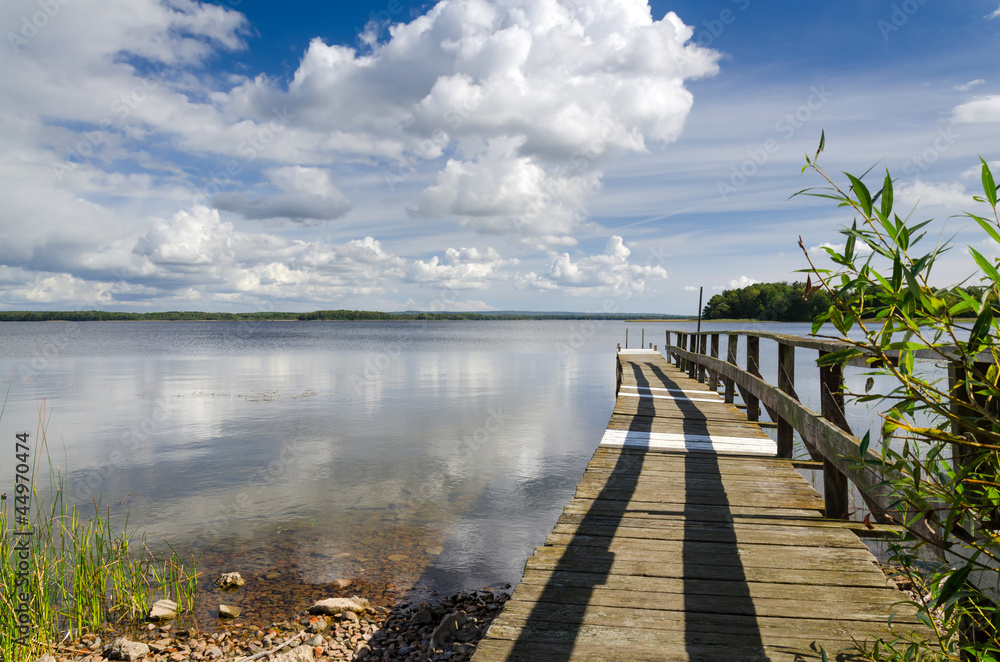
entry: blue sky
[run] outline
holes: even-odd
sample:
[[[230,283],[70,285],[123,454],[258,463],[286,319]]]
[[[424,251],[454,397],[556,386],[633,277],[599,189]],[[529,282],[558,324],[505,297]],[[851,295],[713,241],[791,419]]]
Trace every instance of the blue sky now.
[[[819,181],[799,171],[826,129],[824,164],[831,172],[889,168],[897,178],[897,200],[960,244],[983,240],[955,212],[972,208],[979,156],[1000,163],[1000,83],[994,73],[1000,23],[998,0],[961,2],[856,0],[836,3],[718,1],[534,0],[363,3],[159,0],[10,0],[0,11],[0,307],[7,309],[212,310],[553,310],[694,313],[699,285],[711,293],[755,281],[792,280],[807,262],[796,246],[799,234],[817,258],[849,218],[819,201],[788,196]],[[937,271],[943,285],[970,274],[967,252],[953,250]]]

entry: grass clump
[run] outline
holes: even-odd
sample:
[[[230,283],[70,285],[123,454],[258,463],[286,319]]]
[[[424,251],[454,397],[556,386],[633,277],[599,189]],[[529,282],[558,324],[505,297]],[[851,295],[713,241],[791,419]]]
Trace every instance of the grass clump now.
[[[153,602],[163,597],[177,602],[179,612],[193,611],[197,582],[195,561],[186,564],[172,547],[168,554],[151,551],[144,538],[129,530],[127,514],[121,528],[113,525],[110,509],[103,510],[95,498],[92,513],[86,515],[74,505],[68,505],[62,477],[53,473],[48,499],[41,499],[35,484],[36,462],[31,477],[30,490],[0,499],[0,659],[12,662],[30,661],[52,650],[61,642],[88,632],[125,628],[144,619]],[[24,518],[23,501],[15,498],[30,493],[30,516]],[[40,426],[39,446],[44,448],[44,426]]]

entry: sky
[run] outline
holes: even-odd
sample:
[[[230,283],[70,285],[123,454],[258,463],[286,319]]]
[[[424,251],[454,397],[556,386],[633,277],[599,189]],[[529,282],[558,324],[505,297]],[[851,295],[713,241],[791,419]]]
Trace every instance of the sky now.
[[[933,232],[956,243],[935,271],[943,286],[974,273],[965,244],[996,253],[960,212],[975,211],[980,157],[1000,167],[1000,79],[995,72],[1000,30],[999,0],[844,0],[834,3],[739,0],[644,2],[633,0],[476,0],[351,2],[236,0],[4,0],[0,13],[0,310],[107,310],[308,311],[322,309],[696,313],[698,297],[756,282],[804,280],[807,259],[797,246],[799,235],[816,261],[852,219],[827,201],[789,196],[822,181],[801,168],[826,131],[823,165],[830,173],[872,171],[872,187],[892,172],[899,211],[937,220]]]

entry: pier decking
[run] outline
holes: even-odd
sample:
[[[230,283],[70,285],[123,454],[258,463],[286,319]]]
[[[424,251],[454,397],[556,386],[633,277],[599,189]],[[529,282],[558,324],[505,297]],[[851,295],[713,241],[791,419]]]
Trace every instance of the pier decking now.
[[[820,645],[832,660],[847,659],[853,641],[888,635],[887,622],[895,611],[894,628],[921,629],[912,607],[899,603],[907,598],[889,583],[866,546],[850,528],[822,516],[824,500],[795,469],[792,460],[777,458],[775,442],[733,405],[650,350],[624,350],[618,355],[622,371],[621,386],[608,428],[576,491],[546,542],[528,559],[522,580],[476,651],[473,661],[666,660],[820,660]]]

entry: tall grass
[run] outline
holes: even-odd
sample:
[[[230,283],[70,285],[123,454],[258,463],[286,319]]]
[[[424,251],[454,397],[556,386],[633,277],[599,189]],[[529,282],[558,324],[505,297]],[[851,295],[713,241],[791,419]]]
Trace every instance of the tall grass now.
[[[74,505],[67,505],[63,479],[50,466],[51,486],[47,499],[42,499],[35,485],[39,452],[44,446],[44,416],[40,416],[32,490],[31,535],[16,538],[29,541],[30,559],[27,581],[18,587],[15,529],[19,529],[10,500],[0,500],[0,659],[12,662],[26,662],[52,650],[63,640],[86,632],[122,628],[143,619],[154,601],[162,597],[177,601],[179,611],[193,611],[197,581],[195,560],[186,565],[172,547],[169,554],[151,551],[144,537],[128,529],[128,515],[120,528],[113,526],[110,508],[103,511],[95,498],[92,513],[85,514]],[[26,599],[28,628],[19,628],[18,608]]]

